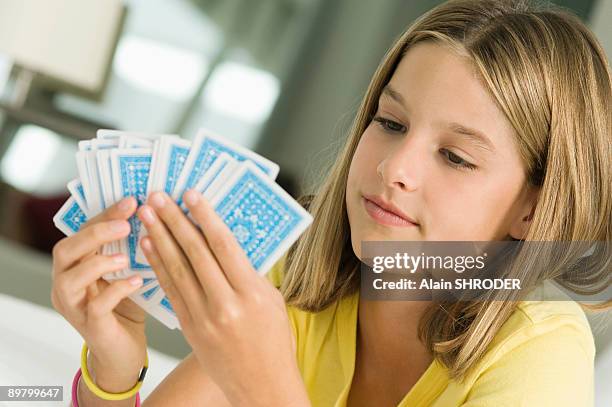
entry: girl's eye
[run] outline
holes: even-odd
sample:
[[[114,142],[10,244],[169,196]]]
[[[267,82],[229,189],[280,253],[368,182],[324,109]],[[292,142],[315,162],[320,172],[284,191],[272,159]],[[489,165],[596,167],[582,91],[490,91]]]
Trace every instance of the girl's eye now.
[[[476,166],[466,161],[457,155],[450,151],[446,149],[441,149],[440,151],[447,159],[447,161],[452,167],[456,168],[472,170],[476,169]]]
[[[451,167],[459,169],[474,170],[478,167],[466,161],[459,156],[450,151],[446,149],[441,149],[440,151],[446,158],[446,160]],[[406,126],[403,125],[392,120],[387,119],[380,116],[375,116],[372,120],[376,122],[383,130],[389,133],[402,133],[406,131]]]
[[[377,116],[372,119],[377,122],[380,127],[384,130],[388,132],[399,133],[406,131],[406,127],[394,121],[384,118],[380,116]]]

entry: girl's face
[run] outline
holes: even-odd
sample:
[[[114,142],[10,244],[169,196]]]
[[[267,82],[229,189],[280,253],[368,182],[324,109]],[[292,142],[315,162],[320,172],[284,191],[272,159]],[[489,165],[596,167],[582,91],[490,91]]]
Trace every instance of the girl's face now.
[[[361,241],[385,240],[408,241],[489,241],[523,237],[529,224],[529,217],[536,198],[536,191],[527,188],[523,165],[514,143],[514,132],[510,124],[477,77],[471,64],[447,47],[431,42],[423,42],[412,47],[402,59],[380,98],[375,116],[362,135],[352,161],[348,177],[346,200],[353,249],[360,258]]]

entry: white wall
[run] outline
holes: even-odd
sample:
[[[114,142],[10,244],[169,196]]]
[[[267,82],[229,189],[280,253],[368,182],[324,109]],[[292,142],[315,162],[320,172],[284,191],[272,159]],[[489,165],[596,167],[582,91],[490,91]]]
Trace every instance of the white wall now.
[[[317,32],[303,53],[279,100],[271,119],[264,130],[258,151],[279,164],[282,172],[296,178],[299,189],[319,181],[317,175],[322,167],[335,157],[335,149],[343,140],[375,69],[394,39],[418,16],[435,5],[441,0],[387,0],[367,1],[339,0],[328,3],[318,22]]]
[[[608,57],[608,61],[612,61],[612,0],[600,0],[596,3],[591,15],[591,27],[601,43],[602,43]]]

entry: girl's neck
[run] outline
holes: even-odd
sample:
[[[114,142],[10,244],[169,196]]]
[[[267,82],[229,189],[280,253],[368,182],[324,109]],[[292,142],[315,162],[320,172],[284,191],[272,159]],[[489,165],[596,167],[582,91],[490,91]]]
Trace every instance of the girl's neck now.
[[[433,359],[425,347],[418,339],[418,325],[420,317],[428,304],[424,302],[398,302],[360,301],[358,308],[358,323],[355,366],[349,397],[349,401],[359,400],[375,391],[378,405],[396,405],[408,393],[431,364]]]
[[[427,352],[426,348],[418,338],[418,327],[421,316],[430,303],[425,301],[365,301],[360,298],[358,308],[358,329],[357,333],[359,348],[366,353],[368,359],[376,360],[385,365],[392,363],[401,363],[401,360],[413,360],[422,362]]]

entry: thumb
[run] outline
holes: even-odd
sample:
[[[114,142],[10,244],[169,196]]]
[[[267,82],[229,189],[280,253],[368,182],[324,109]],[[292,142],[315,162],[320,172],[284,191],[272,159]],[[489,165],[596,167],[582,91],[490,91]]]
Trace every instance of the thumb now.
[[[143,282],[142,277],[138,275],[134,275],[127,279],[116,280],[111,283],[105,288],[92,300],[88,304],[88,319],[96,319],[96,322],[103,322],[104,319],[111,317],[113,309],[125,298],[141,287]]]

